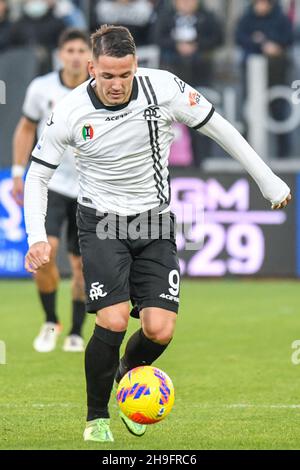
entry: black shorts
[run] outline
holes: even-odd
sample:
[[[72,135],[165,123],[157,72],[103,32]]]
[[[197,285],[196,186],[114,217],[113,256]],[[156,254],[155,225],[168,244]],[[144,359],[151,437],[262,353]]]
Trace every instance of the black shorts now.
[[[67,225],[67,248],[68,252],[76,256],[80,256],[80,251],[78,239],[78,232],[76,220],[77,204],[76,199],[71,198],[50,190],[48,192],[48,206],[45,224],[46,232],[48,236],[52,236],[58,238],[60,238],[63,225],[66,221]]]
[[[83,272],[85,280],[87,304],[87,312],[94,313],[103,308],[122,302],[131,300],[134,312],[138,312],[145,307],[157,307],[178,312],[180,279],[179,268],[175,238],[175,216],[169,212],[156,218],[154,233],[149,231],[148,213],[141,214],[127,218],[110,215],[117,224],[112,231],[109,227],[106,233],[105,228],[109,215],[96,215],[96,211],[78,204],[77,221],[79,233],[79,240],[83,263]],[[139,228],[144,236],[139,236]],[[140,225],[134,225],[140,220]]]

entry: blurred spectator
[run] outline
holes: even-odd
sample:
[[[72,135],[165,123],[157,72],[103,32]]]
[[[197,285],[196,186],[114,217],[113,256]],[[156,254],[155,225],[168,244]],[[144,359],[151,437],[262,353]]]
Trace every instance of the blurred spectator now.
[[[12,24],[9,19],[8,16],[8,4],[7,0],[0,0],[0,52],[3,51],[9,47],[11,42],[11,36]]]
[[[93,2],[94,6],[92,9],[91,28],[92,32],[102,24],[110,24],[126,26],[131,32],[135,40],[137,46],[143,46],[150,43],[150,32],[153,10],[153,3],[149,0],[99,0]]]
[[[84,14],[79,7],[75,5],[72,1],[68,0],[60,0],[55,2],[54,9],[55,16],[62,19],[67,27],[72,27],[82,29],[87,29],[87,25]]]
[[[179,75],[184,80],[193,86],[204,85],[210,85],[212,78],[212,53],[216,48],[222,44],[223,35],[221,26],[215,15],[204,7],[201,1],[197,0],[174,0],[169,7],[162,10],[157,20],[156,29],[156,40],[161,49],[161,66],[170,70]]]
[[[19,20],[14,24],[12,36],[12,45],[19,46],[30,45],[39,47],[41,67],[38,73],[41,74],[48,72],[51,68],[52,61],[51,56],[52,51],[57,47],[58,37],[65,28],[65,23],[54,15],[54,4],[53,0],[24,0],[22,15]]]
[[[22,14],[19,20],[15,23],[13,39],[13,43],[16,45],[41,45],[51,49],[57,48],[58,37],[65,28],[65,23],[54,15],[54,4],[56,3],[51,0],[25,0],[24,2]]]
[[[266,57],[268,64],[269,86],[288,84],[289,60],[288,51],[293,42],[293,33],[291,21],[284,13],[279,3],[275,0],[252,0],[252,4],[247,10],[238,23],[236,37],[238,45],[242,47],[243,51],[243,62],[244,80],[246,83],[245,65],[250,54],[260,54]],[[288,109],[285,101],[277,100],[271,104],[271,112],[274,119],[283,120],[287,117]],[[278,156],[283,157],[289,155],[290,145],[290,140],[288,134],[281,134],[277,136],[277,146]]]
[[[221,45],[223,38],[222,27],[216,16],[209,10],[204,7],[203,2],[196,0],[173,0],[168,7],[163,7],[160,12],[157,19],[155,34],[156,40],[161,49],[161,62],[160,66],[174,73],[191,85],[196,87],[207,86],[212,86],[213,76],[213,53],[217,47]],[[208,138],[192,130],[189,130],[192,143],[195,166],[200,167],[203,159],[209,157],[211,150],[211,143]]]

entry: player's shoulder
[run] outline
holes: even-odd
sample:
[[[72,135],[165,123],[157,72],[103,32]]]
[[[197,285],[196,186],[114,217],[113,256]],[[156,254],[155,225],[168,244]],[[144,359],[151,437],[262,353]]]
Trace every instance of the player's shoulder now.
[[[171,80],[172,80],[173,74],[166,70],[142,67],[138,67],[137,72],[137,76],[140,77],[150,77],[148,78],[157,81],[162,80],[167,82]]]
[[[54,71],[41,76],[38,76],[33,79],[29,85],[29,88],[31,88],[31,90],[42,91],[47,91],[47,88],[54,83],[57,83],[59,79],[59,75],[58,72]]]
[[[145,82],[151,85],[157,95],[164,99],[172,99],[178,91],[179,84],[183,82],[179,78],[170,72],[166,70],[161,69],[143,68],[142,67],[137,69],[137,78],[141,77]]]
[[[90,78],[74,89],[73,89],[58,102],[54,109],[54,114],[60,114],[64,119],[68,119],[76,110],[76,114],[79,112],[82,105],[86,104],[87,100],[87,88]]]

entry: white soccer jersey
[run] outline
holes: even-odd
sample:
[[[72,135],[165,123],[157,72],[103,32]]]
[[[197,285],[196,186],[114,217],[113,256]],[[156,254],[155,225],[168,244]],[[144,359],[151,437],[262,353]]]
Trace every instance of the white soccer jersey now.
[[[64,98],[56,107],[44,130],[33,152],[33,160],[54,169],[60,164],[62,156],[69,144],[75,149],[76,164],[79,175],[79,191],[78,202],[83,205],[94,208],[101,212],[117,213],[121,215],[132,215],[160,206],[168,206],[170,197],[168,163],[169,151],[173,136],[171,125],[176,121],[197,129],[206,124],[214,113],[214,108],[200,93],[167,71],[139,68],[134,80],[132,94],[129,102],[123,105],[106,107],[97,97],[94,90],[95,83],[93,79],[82,84]]]
[[[56,104],[68,94],[72,91],[63,82],[61,76],[61,72],[52,72],[48,74],[34,79],[29,86],[27,90],[23,107],[23,115],[32,122],[38,124],[37,132],[39,138],[44,127]],[[63,155],[62,161],[57,170],[54,174],[49,184],[49,189],[72,198],[77,198],[79,189],[78,182],[78,178],[72,149],[67,148]]]

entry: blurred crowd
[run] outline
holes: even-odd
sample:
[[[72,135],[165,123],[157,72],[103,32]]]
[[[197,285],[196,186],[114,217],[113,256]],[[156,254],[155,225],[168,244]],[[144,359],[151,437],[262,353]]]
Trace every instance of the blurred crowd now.
[[[130,29],[138,46],[157,45],[160,51],[160,66],[178,75],[193,86],[210,86],[213,80],[216,54],[223,50],[234,50],[234,43],[241,52],[241,72],[246,82],[246,76],[243,72],[248,59],[253,53],[265,56],[268,62],[270,85],[287,83],[293,45],[300,42],[300,1],[295,0],[74,0],[0,0],[0,54],[12,47],[31,45],[37,46],[47,52],[50,58],[57,45],[58,38],[63,29],[70,26],[93,31],[103,23],[126,25]],[[278,145],[278,154],[287,154],[288,141],[283,135]],[[285,112],[284,106],[274,106],[272,110],[275,119],[283,119]],[[52,67],[49,60],[47,67]]]

